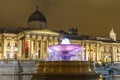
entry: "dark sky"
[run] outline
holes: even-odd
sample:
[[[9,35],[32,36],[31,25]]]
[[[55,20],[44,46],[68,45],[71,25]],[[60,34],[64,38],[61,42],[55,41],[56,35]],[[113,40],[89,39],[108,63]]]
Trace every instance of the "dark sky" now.
[[[0,26],[3,27],[8,27],[12,26],[17,27],[23,27],[27,26],[27,21],[29,16],[35,11],[36,5],[39,5],[39,9],[46,17],[48,25],[48,29],[55,30],[65,29],[67,32],[69,28],[73,27],[78,28],[80,34],[86,35],[101,36],[109,37],[109,33],[112,27],[113,28],[117,34],[117,38],[119,38],[120,40],[120,0],[0,0]]]

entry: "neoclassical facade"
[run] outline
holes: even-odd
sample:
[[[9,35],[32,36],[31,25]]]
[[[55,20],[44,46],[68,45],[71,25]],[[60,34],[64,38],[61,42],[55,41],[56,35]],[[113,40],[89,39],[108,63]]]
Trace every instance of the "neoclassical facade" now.
[[[84,51],[83,49],[84,54],[88,59],[89,61],[96,62],[104,62],[102,63],[111,62],[120,62],[120,41],[116,39],[116,34],[113,29],[110,32],[110,36],[109,38],[101,37],[94,37],[85,35],[81,35],[77,34],[77,29],[72,28],[72,29],[69,30],[69,32],[60,31],[56,31],[48,30],[47,27],[47,21],[44,15],[39,11],[38,7],[37,7],[35,12],[32,13],[28,19],[28,27],[26,28],[20,28],[13,30],[9,29],[5,29],[1,28],[0,31],[0,60],[8,59],[12,59],[16,58],[20,60],[43,60],[46,58],[47,50],[48,46],[53,45],[59,44],[59,43],[63,37],[65,37],[69,38],[72,44],[76,44],[80,45],[84,47]]]
[[[45,27],[47,27],[47,22],[45,16],[39,11],[38,7],[37,7],[35,12],[32,13],[28,19],[28,27],[26,28],[19,28],[14,30],[8,29],[4,29],[6,30],[2,29],[0,31],[1,31],[0,38],[0,57],[1,61],[3,59],[12,59],[16,58],[20,60],[41,59],[41,60],[45,59],[47,51],[47,47],[51,45],[54,45],[60,43],[58,42],[59,40],[61,35],[59,33],[49,30]],[[15,32],[13,34],[12,30],[13,31]]]
[[[22,32],[18,34],[18,42],[20,47],[19,50],[20,55],[19,56],[20,59],[26,59],[24,58],[29,59],[45,59],[46,57],[47,50],[48,46],[53,45],[59,44],[58,43],[60,36],[58,33],[45,29],[43,30],[31,30]]]
[[[88,55],[88,60],[92,61],[93,62],[106,62],[104,63],[109,62],[120,62],[120,42],[112,42],[108,40],[109,41],[104,40],[100,39],[102,40],[71,40],[72,43],[79,44],[83,46],[84,46],[84,52],[86,55],[87,57]]]
[[[98,37],[89,36],[85,35],[69,35],[69,34],[65,36],[67,37],[72,40],[70,41],[75,44],[81,44],[79,45],[84,46],[84,51],[85,55],[89,58],[87,59],[93,62],[105,62],[103,63],[110,62],[120,62],[120,41],[116,39],[116,34],[113,29],[112,27],[112,30],[110,32],[110,36],[109,38],[101,37],[98,36]]]

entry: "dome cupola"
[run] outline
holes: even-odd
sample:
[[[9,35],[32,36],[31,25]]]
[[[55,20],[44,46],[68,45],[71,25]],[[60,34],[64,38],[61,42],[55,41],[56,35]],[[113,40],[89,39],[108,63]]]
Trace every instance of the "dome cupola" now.
[[[47,24],[45,16],[39,11],[39,7],[37,5],[36,10],[36,11],[32,13],[28,19],[28,27],[30,27],[32,29],[45,29],[46,28],[46,24]]]
[[[28,20],[28,23],[34,21],[46,22],[46,19],[44,15],[39,11],[39,7],[37,5],[36,10],[36,11],[32,13]]]

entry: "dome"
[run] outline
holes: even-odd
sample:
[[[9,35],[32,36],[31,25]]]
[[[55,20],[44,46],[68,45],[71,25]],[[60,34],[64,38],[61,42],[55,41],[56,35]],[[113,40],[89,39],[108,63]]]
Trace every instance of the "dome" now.
[[[30,15],[29,20],[28,18],[28,23],[34,21],[46,22],[46,18],[45,17],[39,10],[38,5],[36,8],[36,11]]]

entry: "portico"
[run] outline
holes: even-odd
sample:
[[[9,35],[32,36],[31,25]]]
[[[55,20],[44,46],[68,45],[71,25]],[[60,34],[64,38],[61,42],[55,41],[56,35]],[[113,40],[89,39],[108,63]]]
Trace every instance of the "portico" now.
[[[47,51],[47,48],[48,46],[58,44],[59,38],[60,38],[59,33],[48,30],[28,30],[30,31],[25,31],[19,34],[18,33],[19,41],[19,42],[23,43],[20,45],[21,50],[19,50],[19,54],[21,54],[21,57],[25,59],[45,59]]]

